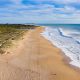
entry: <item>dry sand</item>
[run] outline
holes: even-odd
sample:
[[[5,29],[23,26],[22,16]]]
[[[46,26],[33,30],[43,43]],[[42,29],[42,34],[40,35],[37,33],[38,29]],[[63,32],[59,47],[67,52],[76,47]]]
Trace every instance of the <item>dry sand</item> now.
[[[52,45],[51,43],[40,35],[40,33],[43,29],[41,27],[39,28],[34,29],[36,30],[31,30],[29,31],[25,34],[24,39],[17,42],[16,43],[15,47],[11,48],[8,51],[7,49],[8,54],[0,55],[0,80],[80,80],[80,73],[74,70],[73,68],[66,64],[65,63],[63,60],[63,57],[61,53],[62,53],[61,50]]]

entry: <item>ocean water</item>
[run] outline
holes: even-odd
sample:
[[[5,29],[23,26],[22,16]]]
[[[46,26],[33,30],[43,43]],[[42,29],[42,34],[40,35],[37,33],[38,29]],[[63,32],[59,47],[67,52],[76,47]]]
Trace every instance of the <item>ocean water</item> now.
[[[69,64],[76,66],[80,68],[80,24],[43,24],[41,25],[45,27],[45,30],[40,34],[43,36],[47,39],[53,43],[51,44],[53,44],[62,50],[66,56],[68,56],[71,60]]]

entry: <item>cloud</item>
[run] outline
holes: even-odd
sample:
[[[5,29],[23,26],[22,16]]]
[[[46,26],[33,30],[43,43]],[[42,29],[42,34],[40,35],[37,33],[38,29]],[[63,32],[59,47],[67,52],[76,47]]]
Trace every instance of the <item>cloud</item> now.
[[[13,22],[13,21],[18,23],[21,22],[38,22],[36,23],[45,22],[64,22],[66,23],[74,21],[76,22],[78,21],[79,23],[80,17],[80,11],[79,7],[80,1],[78,0],[6,0],[8,1],[4,0],[1,0],[0,3],[1,4],[0,7],[0,22]],[[77,4],[79,5],[76,5]],[[3,6],[2,6],[3,5],[5,5]],[[6,6],[8,7],[5,7]]]

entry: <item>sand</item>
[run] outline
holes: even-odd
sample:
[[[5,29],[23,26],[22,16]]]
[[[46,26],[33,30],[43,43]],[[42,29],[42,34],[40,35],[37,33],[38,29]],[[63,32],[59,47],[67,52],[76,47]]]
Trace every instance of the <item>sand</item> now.
[[[43,30],[43,28],[39,27],[34,30],[30,30],[24,35],[22,40],[15,42],[15,46],[10,48],[11,49],[8,49],[6,54],[2,55],[0,55],[0,80],[80,80],[80,73],[75,70],[71,67],[64,62],[66,61],[63,61],[64,58],[62,54],[62,51],[56,47],[51,44],[50,42],[40,35],[40,34]]]

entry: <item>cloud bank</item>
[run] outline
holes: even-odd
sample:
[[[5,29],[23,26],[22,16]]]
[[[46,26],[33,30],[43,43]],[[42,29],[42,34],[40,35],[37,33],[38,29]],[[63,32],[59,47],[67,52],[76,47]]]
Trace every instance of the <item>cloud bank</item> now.
[[[14,23],[12,22],[17,23],[80,23],[80,0],[0,0],[0,23]]]

